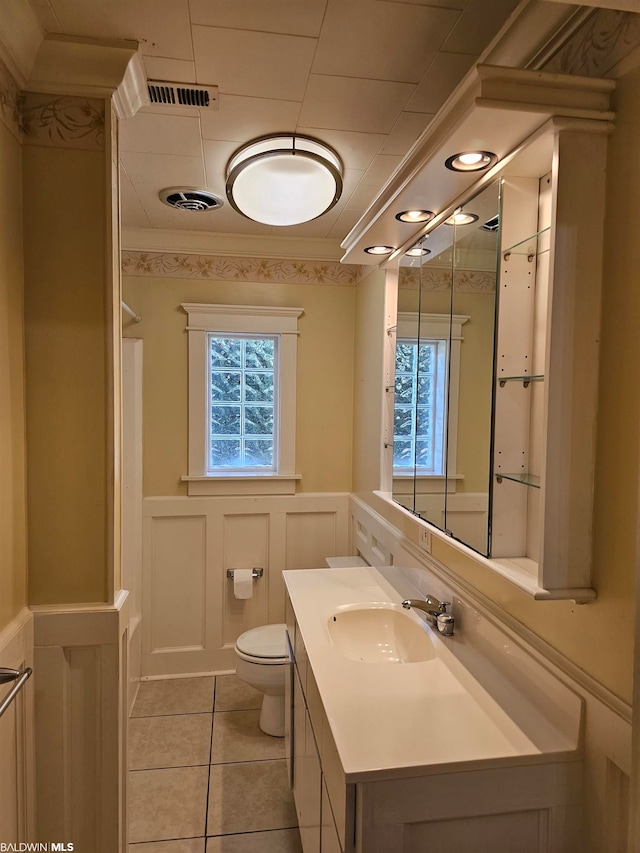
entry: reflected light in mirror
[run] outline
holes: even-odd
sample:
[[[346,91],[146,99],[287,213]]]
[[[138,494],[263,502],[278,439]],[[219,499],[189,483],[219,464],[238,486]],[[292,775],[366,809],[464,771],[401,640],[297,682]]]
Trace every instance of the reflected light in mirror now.
[[[451,216],[445,220],[445,224],[450,225],[466,225],[478,221],[478,216],[474,214],[462,212],[463,211],[458,210]]]
[[[431,250],[424,248],[420,246],[414,246],[405,253],[408,257],[421,257],[426,255],[431,254]]]

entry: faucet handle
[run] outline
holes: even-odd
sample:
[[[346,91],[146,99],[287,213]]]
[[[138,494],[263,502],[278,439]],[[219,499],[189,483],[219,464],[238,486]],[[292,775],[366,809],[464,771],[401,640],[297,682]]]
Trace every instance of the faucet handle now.
[[[451,604],[451,602],[439,602],[438,607],[438,609],[441,614],[445,614],[447,613],[447,609]]]

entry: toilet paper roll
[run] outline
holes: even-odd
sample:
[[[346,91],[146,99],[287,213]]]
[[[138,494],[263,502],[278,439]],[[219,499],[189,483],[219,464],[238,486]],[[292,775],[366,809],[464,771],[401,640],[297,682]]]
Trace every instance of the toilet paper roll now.
[[[234,584],[234,595],[236,599],[251,599],[253,592],[253,569],[234,569],[233,586]]]

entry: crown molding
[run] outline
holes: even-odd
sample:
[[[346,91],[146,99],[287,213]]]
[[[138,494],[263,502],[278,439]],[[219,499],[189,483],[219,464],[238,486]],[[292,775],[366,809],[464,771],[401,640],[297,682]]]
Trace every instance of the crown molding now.
[[[263,236],[197,231],[158,229],[145,229],[122,227],[122,249],[129,251],[191,254],[223,256],[325,261],[338,261],[342,254],[339,241],[320,238],[308,238],[267,235]]]

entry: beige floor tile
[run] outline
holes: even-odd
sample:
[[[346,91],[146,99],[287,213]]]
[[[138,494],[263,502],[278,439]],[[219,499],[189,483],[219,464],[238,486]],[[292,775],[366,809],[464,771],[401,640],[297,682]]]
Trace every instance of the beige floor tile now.
[[[263,694],[235,675],[227,675],[225,676],[217,676],[214,711],[250,710],[261,708]]]
[[[181,839],[169,841],[152,842],[135,844],[129,844],[129,853],[205,853],[205,838],[195,838],[193,839]]]
[[[284,760],[212,765],[210,769],[210,780],[207,831],[207,835],[221,835],[229,833],[243,833],[297,827],[297,820],[293,799],[288,783],[286,764]]]
[[[129,759],[129,769],[134,770],[209,764],[210,753],[212,714],[187,714],[137,718],[129,720],[129,737],[128,741]]]
[[[141,682],[132,713],[132,717],[197,713],[211,713],[213,704],[214,677],[210,676],[200,677],[156,680]]]
[[[260,730],[258,723],[260,710],[242,711],[216,712],[214,716],[213,731],[213,744],[211,758],[211,763],[215,764],[220,763],[285,758],[284,738],[277,738],[266,734]]]
[[[129,839],[131,843],[172,839],[183,839],[204,836],[207,792],[208,767],[188,767],[153,770],[129,771]]]
[[[276,830],[215,837],[207,839],[206,853],[302,853],[299,831],[295,829]]]

